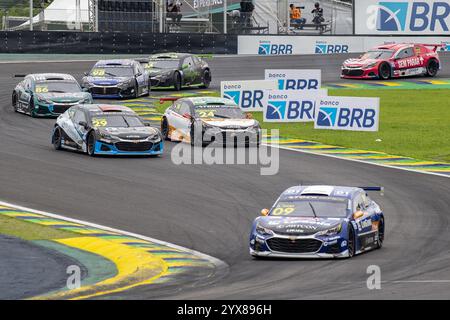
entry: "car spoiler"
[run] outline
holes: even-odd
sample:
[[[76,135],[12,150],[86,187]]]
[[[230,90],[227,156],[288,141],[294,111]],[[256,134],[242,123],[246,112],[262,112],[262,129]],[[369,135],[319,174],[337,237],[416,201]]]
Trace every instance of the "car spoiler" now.
[[[376,191],[380,192],[381,195],[384,195],[384,187],[374,186],[370,186],[366,187],[358,187],[360,188],[367,192]]]
[[[208,59],[207,60],[213,59],[214,56],[211,54],[196,54],[194,55],[200,58],[204,59]]]
[[[437,51],[438,48],[442,48],[445,47],[445,44],[419,44],[424,46],[427,47],[432,47],[434,52],[438,52]]]
[[[160,98],[160,104],[162,104],[166,102],[174,102],[182,98],[180,97],[167,97],[165,98]]]

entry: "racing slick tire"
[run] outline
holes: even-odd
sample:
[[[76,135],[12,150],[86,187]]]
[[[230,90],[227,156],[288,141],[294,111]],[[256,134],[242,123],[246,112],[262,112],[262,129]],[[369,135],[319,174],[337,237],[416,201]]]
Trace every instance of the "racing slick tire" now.
[[[384,218],[381,218],[378,227],[378,236],[377,247],[378,249],[382,248],[384,240],[384,236],[385,226]]]
[[[61,150],[61,142],[62,134],[61,129],[59,126],[55,126],[54,133],[53,132],[52,142],[55,149],[56,150]]]
[[[382,80],[386,80],[390,79],[391,75],[391,68],[389,64],[385,62],[384,62],[382,63],[381,63],[378,70],[379,78]]]
[[[174,88],[176,91],[180,91],[182,88],[182,83],[181,74],[179,72],[175,72],[174,75]]]
[[[437,74],[439,69],[439,65],[437,61],[435,59],[431,59],[427,64],[426,69],[426,76],[431,77],[435,77]]]
[[[168,121],[166,117],[163,117],[161,121],[161,133],[165,141],[169,141],[171,140],[169,136],[169,125]]]
[[[18,100],[16,92],[13,92],[12,97],[12,106],[15,112],[18,112],[17,105],[18,101],[16,100]]]
[[[29,101],[28,108],[29,115],[34,118],[35,116],[36,118],[36,116],[34,112],[34,100],[33,96],[31,96]]]
[[[352,225],[350,223],[349,226],[347,243],[348,253],[348,257],[349,259],[353,257],[355,255],[356,249],[356,242],[355,233]]]
[[[135,82],[134,89],[133,99],[134,98],[138,98],[139,96],[139,87],[137,83],[138,82]]]
[[[202,88],[206,89],[209,88],[211,81],[211,74],[209,70],[205,70],[203,73],[202,78],[202,83],[201,88]]]
[[[87,154],[92,157],[96,156],[95,155],[95,149],[96,139],[95,134],[92,130],[88,135],[86,144]]]

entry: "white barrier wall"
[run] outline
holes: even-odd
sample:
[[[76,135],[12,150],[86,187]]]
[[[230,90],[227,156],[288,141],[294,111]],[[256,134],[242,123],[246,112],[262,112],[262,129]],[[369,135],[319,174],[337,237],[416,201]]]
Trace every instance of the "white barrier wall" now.
[[[245,55],[292,55],[315,54],[352,53],[357,53],[364,52],[375,46],[390,43],[398,43],[400,42],[434,44],[445,44],[445,50],[450,51],[450,36],[434,37],[425,36],[417,37],[380,37],[358,36],[343,36],[339,37],[333,36],[258,36],[238,36],[238,54]]]
[[[433,35],[450,35],[450,4],[449,0],[360,0],[354,1],[355,19],[355,33],[366,35]]]

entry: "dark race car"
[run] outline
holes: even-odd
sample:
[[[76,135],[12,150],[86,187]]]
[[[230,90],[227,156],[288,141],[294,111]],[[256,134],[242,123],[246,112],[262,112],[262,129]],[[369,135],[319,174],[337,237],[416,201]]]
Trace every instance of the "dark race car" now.
[[[23,80],[16,86],[12,94],[12,105],[15,111],[27,114],[33,117],[55,117],[61,114],[74,105],[86,103],[92,103],[92,97],[90,93],[84,92],[76,80],[71,75],[63,74],[44,73],[42,74],[32,74],[25,76]],[[17,74],[16,77],[24,77]]]
[[[195,55],[180,53],[163,53],[153,55],[148,58],[140,58],[136,59],[149,73],[151,85],[153,87],[172,87],[176,90],[180,90],[183,88],[181,87],[198,85],[204,88],[208,88],[212,79],[210,67],[205,60]]]
[[[89,104],[72,107],[58,118],[52,133],[52,143],[56,150],[64,149],[85,152],[91,156],[100,155],[160,155],[163,151],[163,144],[162,137],[158,129],[151,127],[140,118],[134,111],[127,107],[112,105],[106,105]]]
[[[366,191],[382,191],[382,187],[366,187],[314,186],[294,186],[284,191],[270,210],[262,209],[262,216],[255,219],[250,236],[250,254],[255,257],[317,258],[349,258],[361,253],[382,247],[385,233],[385,221],[383,212],[377,203],[369,198]]]
[[[80,85],[89,91],[94,98],[134,98],[147,95],[150,93],[150,86],[148,73],[137,61],[124,59],[125,60],[102,60],[97,62],[89,73],[85,74]]]
[[[388,44],[376,47],[370,50],[357,59],[349,59],[344,62],[341,69],[341,78],[352,79],[379,79],[386,80],[390,78],[398,78],[402,77],[423,75],[431,77],[435,77],[441,68],[441,64],[437,50],[441,45],[415,44],[404,44]]]

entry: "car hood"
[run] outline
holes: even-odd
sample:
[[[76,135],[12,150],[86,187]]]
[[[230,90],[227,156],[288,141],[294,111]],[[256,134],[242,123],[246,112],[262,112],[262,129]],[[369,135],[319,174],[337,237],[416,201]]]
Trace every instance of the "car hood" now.
[[[164,69],[148,68],[150,69],[146,69],[149,74],[150,77],[155,76],[163,74],[171,73],[174,70],[172,69]]]
[[[234,129],[242,129],[254,126],[258,123],[256,120],[252,119],[219,119],[216,118],[212,119],[202,119],[202,122],[208,125],[212,126],[227,129],[225,128]]]
[[[341,223],[345,219],[341,218],[331,218],[287,217],[282,217],[268,216],[266,217],[261,217],[257,219],[258,223],[263,227],[271,230],[278,234],[285,235],[311,235],[316,233],[320,231],[326,230],[334,227]]]
[[[132,78],[130,77],[85,77],[86,81],[92,84],[99,85],[115,85],[119,83],[127,81],[128,80]]]
[[[134,140],[138,140],[145,139],[160,133],[156,128],[148,127],[135,127],[133,128],[104,128],[98,129],[100,133],[105,133],[123,139]]]
[[[344,62],[344,66],[351,67],[362,67],[370,64],[379,62],[381,60],[375,59],[349,59]]]
[[[37,94],[37,98],[48,100],[59,103],[68,103],[77,102],[79,101],[90,97],[90,94],[85,92],[67,93],[62,93],[51,92],[47,93],[43,93]]]

